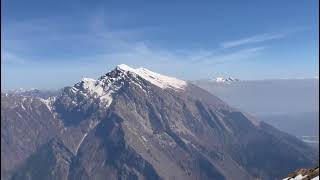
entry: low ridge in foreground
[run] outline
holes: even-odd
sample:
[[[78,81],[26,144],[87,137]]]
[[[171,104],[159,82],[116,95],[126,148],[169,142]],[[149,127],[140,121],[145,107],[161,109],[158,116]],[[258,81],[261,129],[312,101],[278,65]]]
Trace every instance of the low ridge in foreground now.
[[[319,167],[314,167],[316,168],[305,169],[301,169],[297,170],[294,172],[289,174],[288,177],[283,179],[284,180],[319,180]]]

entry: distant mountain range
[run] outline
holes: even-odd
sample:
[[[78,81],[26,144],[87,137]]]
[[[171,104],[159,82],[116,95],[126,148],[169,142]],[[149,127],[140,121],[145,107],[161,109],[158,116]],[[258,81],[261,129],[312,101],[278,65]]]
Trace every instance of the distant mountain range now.
[[[219,83],[226,83],[237,82],[240,80],[235,78],[229,77],[228,78],[222,77],[217,77],[211,80],[211,81]]]
[[[240,79],[232,77],[227,77],[220,76],[210,79],[200,80],[196,80],[195,82],[203,81],[218,82],[216,83],[227,82],[236,82],[240,81]],[[273,81],[290,80],[319,80],[319,78],[320,77],[316,76],[312,78],[286,78],[270,79],[253,80],[242,80],[245,81],[249,82],[256,81],[265,81],[265,82],[269,81]]]
[[[45,98],[34,94],[1,93],[1,179],[37,179],[41,180],[52,179],[70,180],[77,179],[87,180],[92,179],[171,179],[234,180],[263,179],[268,180],[279,179],[298,168],[316,166],[320,160],[317,151],[302,141],[230,106],[217,97],[193,84],[171,77],[159,74],[143,68],[134,69],[126,65],[119,65],[113,70],[97,79],[84,78],[79,82]]]
[[[11,95],[16,95],[32,97],[36,97],[44,99],[46,99],[52,96],[55,96],[59,94],[59,90],[41,90],[33,88],[34,89],[26,89],[20,88],[18,89],[10,90],[2,92]]]

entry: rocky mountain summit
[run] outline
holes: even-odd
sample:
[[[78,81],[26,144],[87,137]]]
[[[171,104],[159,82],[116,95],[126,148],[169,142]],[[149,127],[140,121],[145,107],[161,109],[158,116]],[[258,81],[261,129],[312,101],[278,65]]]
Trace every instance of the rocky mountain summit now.
[[[58,95],[46,99],[16,95],[1,94],[1,179],[84,179],[188,179],[245,180],[258,178],[267,179],[272,179],[284,177],[295,169],[303,167],[311,167],[318,163],[318,156],[316,152],[302,141],[231,107],[218,98],[197,86],[175,78],[159,74],[143,68],[134,69],[126,65],[119,65],[113,70],[97,79],[84,78],[73,86],[64,88]]]

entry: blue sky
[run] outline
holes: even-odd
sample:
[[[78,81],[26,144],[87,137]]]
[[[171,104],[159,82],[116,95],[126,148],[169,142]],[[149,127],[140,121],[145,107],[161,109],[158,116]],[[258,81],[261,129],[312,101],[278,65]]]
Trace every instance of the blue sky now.
[[[319,29],[318,0],[250,0],[237,1],[233,0],[189,1],[138,1],[74,0],[30,0],[26,1],[16,0],[1,0],[1,75],[2,89],[25,88],[40,88],[45,89],[58,88],[75,83],[84,77],[96,78],[111,70],[118,64],[124,63],[134,67],[142,66],[154,71],[187,80],[208,79],[217,76],[232,76],[241,79],[260,79],[313,77],[318,76],[319,40],[318,33]]]

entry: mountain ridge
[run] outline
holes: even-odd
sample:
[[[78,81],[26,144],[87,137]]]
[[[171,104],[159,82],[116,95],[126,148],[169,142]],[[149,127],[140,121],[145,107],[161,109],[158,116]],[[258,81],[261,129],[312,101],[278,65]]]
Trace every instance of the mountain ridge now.
[[[9,178],[18,177],[24,178],[33,177],[67,179],[104,179],[107,175],[111,179],[233,179],[252,179],[256,177],[267,179],[282,177],[293,169],[304,166],[310,166],[317,162],[315,152],[301,141],[249,116],[229,106],[221,100],[208,92],[192,84],[186,83],[142,69],[135,69],[121,66],[95,80],[91,79],[84,79],[71,87],[65,87],[59,95],[46,101],[29,99],[35,102],[23,108],[19,103],[23,101],[22,97],[7,97],[1,100],[8,106],[1,106],[2,114],[1,123],[9,123],[11,128],[7,129],[8,134],[12,134],[23,129],[27,132],[20,139],[38,139],[27,131],[31,127],[25,126],[16,129],[18,122],[34,114],[35,106],[42,107],[37,111],[46,112],[40,119],[36,116],[31,116],[28,121],[39,121],[44,125],[51,121],[50,129],[56,129],[34,147],[21,159],[17,159],[17,163],[0,170]],[[52,177],[45,177],[38,174],[28,167],[38,166],[42,161],[43,154],[55,158],[44,171],[51,171],[65,165],[69,171],[54,171]],[[49,143],[51,138],[57,138],[63,147],[56,151],[50,150],[58,143]],[[7,147],[17,148],[9,136],[0,135],[8,143]],[[38,136],[46,132],[42,126],[36,125],[34,130],[39,131]],[[58,161],[61,153],[72,161]],[[18,146],[28,146],[28,141],[22,142]],[[267,145],[272,145],[271,149],[263,149]],[[287,162],[285,166],[280,166],[280,162]],[[1,156],[10,152],[1,151]],[[11,156],[20,155],[13,151]],[[20,116],[15,113],[21,111]],[[173,81],[163,81],[169,79]],[[45,149],[40,151],[41,147]]]

